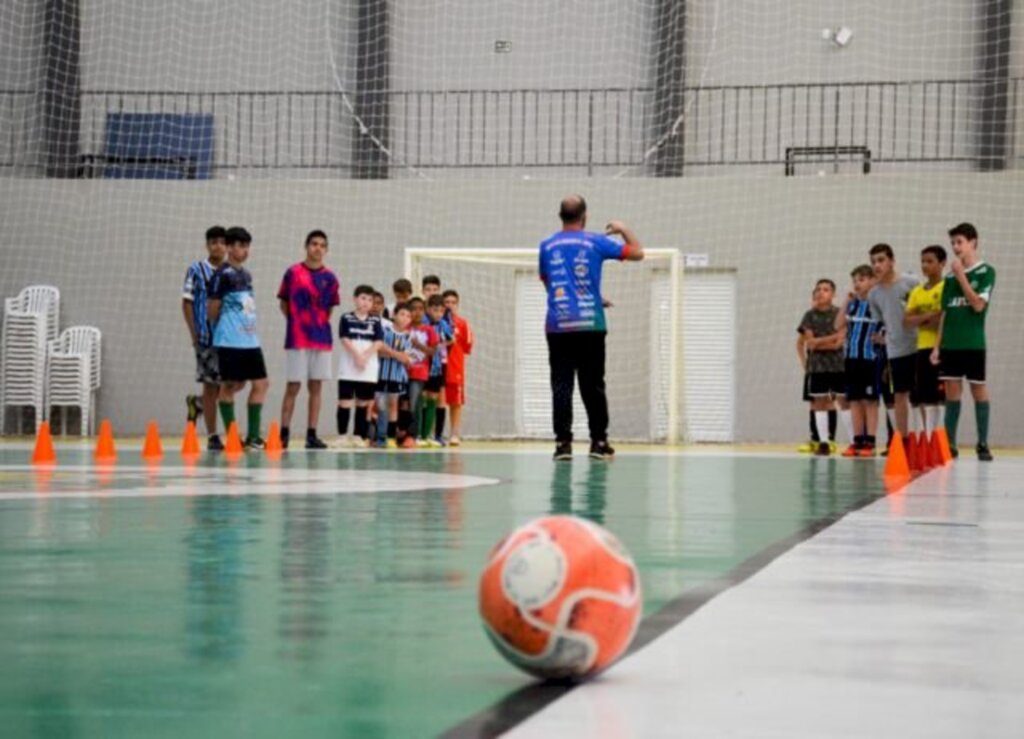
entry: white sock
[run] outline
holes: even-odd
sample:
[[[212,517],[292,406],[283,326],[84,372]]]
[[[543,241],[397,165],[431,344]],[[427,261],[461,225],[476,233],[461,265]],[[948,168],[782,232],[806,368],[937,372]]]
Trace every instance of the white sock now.
[[[845,410],[841,409],[837,412],[839,413],[839,418],[847,435],[848,443],[853,444],[855,435],[853,427],[852,414],[849,408]]]
[[[823,443],[828,443],[829,438],[828,429],[828,411],[815,411],[815,422],[819,437]]]
[[[937,430],[941,426],[943,409],[941,405],[926,406],[926,416],[929,436]]]

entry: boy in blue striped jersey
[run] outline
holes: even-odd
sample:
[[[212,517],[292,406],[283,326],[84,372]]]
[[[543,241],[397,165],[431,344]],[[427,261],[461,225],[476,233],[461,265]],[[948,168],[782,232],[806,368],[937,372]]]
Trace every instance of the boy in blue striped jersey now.
[[[407,303],[397,303],[392,318],[393,326],[384,328],[383,342],[379,349],[380,359],[379,381],[376,395],[377,411],[377,423],[376,446],[380,448],[392,446],[397,447],[398,417],[399,400],[406,393],[408,384],[408,367],[412,361],[409,353],[412,347],[409,332],[411,313]]]
[[[878,401],[879,391],[876,368],[878,356],[878,343],[875,336],[880,325],[872,317],[867,297],[875,282],[875,275],[871,266],[865,264],[857,267],[851,272],[852,289],[836,319],[836,330],[846,329],[845,352],[845,362],[846,398],[850,405],[854,434],[852,442],[843,453],[844,457],[870,457],[875,455],[875,434],[878,423]]]
[[[224,262],[226,257],[225,228],[218,225],[208,229],[205,234],[207,258],[193,262],[186,272],[182,296],[182,309],[185,322],[189,332],[196,360],[196,382],[202,384],[201,408],[208,437],[208,451],[219,451],[223,449],[223,445],[217,433],[217,401],[220,381],[216,351],[212,344],[212,332],[207,309],[207,300],[210,286],[214,274]],[[186,397],[189,421],[197,421],[199,399],[193,394]]]

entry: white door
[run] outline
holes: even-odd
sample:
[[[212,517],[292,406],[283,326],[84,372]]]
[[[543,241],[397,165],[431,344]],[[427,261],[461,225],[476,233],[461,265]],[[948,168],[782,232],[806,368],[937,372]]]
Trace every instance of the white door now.
[[[735,437],[736,285],[735,272],[697,269],[684,271],[683,288],[683,363],[685,440],[693,442],[732,442]]]

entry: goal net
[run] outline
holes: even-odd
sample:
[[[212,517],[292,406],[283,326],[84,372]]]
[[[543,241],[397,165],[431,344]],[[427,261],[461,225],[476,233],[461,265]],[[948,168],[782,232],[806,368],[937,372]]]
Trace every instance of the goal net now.
[[[425,248],[406,248],[405,271],[417,286],[425,275],[440,275],[443,285],[457,285],[463,312],[474,332],[475,344],[467,369],[466,433],[471,436],[551,439],[553,434],[547,346],[544,328],[547,305],[546,291],[538,278],[538,249]],[[606,378],[613,437],[619,439],[676,442],[680,437],[683,405],[681,363],[682,314],[680,253],[676,250],[652,249],[642,263],[605,262],[602,293],[613,305],[607,309],[608,325]],[[574,437],[589,438],[585,411],[578,390],[574,395]]]
[[[470,366],[469,424],[483,436],[540,435],[547,413],[543,406],[546,366],[517,385],[516,331],[531,324],[511,311],[538,310],[538,287],[520,273],[533,259],[490,252],[532,246],[557,227],[557,204],[569,192],[586,196],[593,226],[622,218],[646,245],[674,249],[685,263],[677,294],[660,284],[671,257],[610,267],[609,383],[615,432],[627,438],[790,442],[808,432],[794,332],[817,278],[832,278],[842,294],[873,243],[891,243],[901,272],[916,272],[923,246],[948,243],[947,229],[964,220],[978,226],[982,254],[999,273],[988,324],[993,443],[1024,443],[1024,385],[1016,378],[1024,357],[1016,317],[1024,313],[1023,269],[1018,247],[1024,224],[1024,7],[1009,0],[919,0],[824,3],[819,0],[482,1],[478,0],[8,0],[0,4],[0,294],[10,298],[30,284],[60,288],[60,328],[92,324],[103,331],[103,368],[97,416],[111,419],[118,433],[141,433],[152,418],[168,431],[182,428],[185,394],[196,392],[192,350],[182,317],[181,288],[187,265],[204,254],[203,234],[209,225],[245,225],[255,238],[248,265],[254,277],[259,332],[272,382],[265,417],[278,416],[284,384],[284,324],[275,297],[285,268],[302,259],[304,234],[319,227],[331,238],[326,263],[338,272],[346,311],[355,285],[367,283],[386,293],[403,272],[406,246],[433,248],[413,260],[467,295],[464,306],[484,342]],[[676,356],[663,361],[663,297],[675,293],[682,304]],[[334,431],[326,405],[320,433]],[[444,254],[455,244],[481,253]]]

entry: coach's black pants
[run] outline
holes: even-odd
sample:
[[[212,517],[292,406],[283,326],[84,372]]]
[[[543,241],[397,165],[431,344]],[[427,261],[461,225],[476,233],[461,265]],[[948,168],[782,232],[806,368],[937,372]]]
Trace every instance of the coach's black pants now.
[[[591,441],[606,441],[609,420],[605,387],[605,346],[606,332],[588,331],[562,333],[547,333],[549,353],[550,377],[553,401],[553,422],[556,441],[572,441],[574,379],[578,378],[581,395],[588,417]]]

